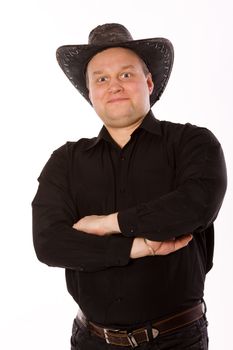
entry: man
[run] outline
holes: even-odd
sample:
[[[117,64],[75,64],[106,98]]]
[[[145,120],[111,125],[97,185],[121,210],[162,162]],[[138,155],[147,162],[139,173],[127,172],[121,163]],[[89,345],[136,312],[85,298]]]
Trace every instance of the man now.
[[[169,78],[173,62],[173,46],[167,39],[159,38],[134,41],[127,29],[120,24],[105,24],[96,28],[89,34],[89,45],[70,45],[60,47],[57,52],[58,62],[70,80],[92,106],[104,125],[98,136],[92,139],[82,139],[76,142],[68,142],[53,153],[39,177],[39,187],[33,202],[33,229],[35,249],[39,260],[51,266],[66,268],[67,288],[81,309],[74,321],[70,349],[88,350],[97,349],[208,349],[207,323],[203,298],[205,276],[212,266],[214,236],[213,223],[221,206],[226,188],[226,172],[224,158],[219,142],[209,130],[189,124],[182,125],[155,119],[151,110],[152,105],[159,99]]]

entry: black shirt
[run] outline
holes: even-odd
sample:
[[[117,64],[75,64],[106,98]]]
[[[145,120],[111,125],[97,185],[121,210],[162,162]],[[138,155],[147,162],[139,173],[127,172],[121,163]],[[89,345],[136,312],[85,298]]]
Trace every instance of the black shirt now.
[[[62,267],[66,269],[67,288],[82,310],[91,321],[108,326],[125,326],[155,320],[193,305],[203,297],[205,275],[212,266],[214,242],[213,224],[222,203],[226,187],[226,172],[224,158],[220,144],[209,130],[188,124],[183,125],[155,119],[151,110],[138,128],[134,131],[129,142],[122,149],[114,142],[104,126],[97,138],[68,142],[54,152],[42,171],[39,179],[39,187],[33,202],[33,232],[35,249],[39,260],[51,266]],[[166,256],[150,256],[138,259],[130,259],[130,252],[134,236],[145,237],[151,240],[161,241],[190,232],[194,237],[187,247]],[[72,228],[73,224],[86,215],[102,215],[118,212],[119,225],[122,233],[101,237],[84,233]]]

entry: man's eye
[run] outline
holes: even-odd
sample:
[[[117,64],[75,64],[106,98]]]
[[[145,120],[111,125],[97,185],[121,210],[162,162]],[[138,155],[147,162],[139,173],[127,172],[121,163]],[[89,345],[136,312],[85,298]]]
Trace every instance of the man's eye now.
[[[104,77],[99,77],[97,80],[98,83],[101,83],[107,81],[107,77],[103,76]]]
[[[121,74],[121,77],[125,79],[127,79],[131,77],[131,73],[127,72],[125,72]]]

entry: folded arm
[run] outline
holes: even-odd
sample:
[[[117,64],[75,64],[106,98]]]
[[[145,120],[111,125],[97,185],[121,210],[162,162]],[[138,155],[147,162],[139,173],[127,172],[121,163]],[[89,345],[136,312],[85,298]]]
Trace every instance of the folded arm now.
[[[76,207],[69,186],[69,182],[66,147],[64,146],[60,149],[55,151],[45,166],[39,178],[39,185],[38,190],[32,203],[33,215],[33,237],[34,245],[37,256],[40,261],[50,266],[62,267],[84,271],[96,271],[108,268],[110,266],[123,266],[128,264],[130,257],[130,252],[134,238],[127,238],[122,235],[107,235],[103,237],[86,234],[83,230],[78,230],[72,227],[77,220],[78,216],[76,211]]]
[[[159,242],[171,241],[189,233],[200,232],[212,224],[216,217],[221,206],[225,192],[227,180],[225,162],[221,146],[215,137],[209,130],[200,128],[191,128],[184,135],[179,144],[175,145],[174,149],[176,161],[176,182],[174,190],[159,198],[143,203],[141,203],[134,207],[106,216],[90,216],[82,219],[77,223],[77,227],[81,227],[84,231],[88,232],[90,224],[92,233],[99,235],[111,234],[120,232],[126,237],[143,237],[155,242],[154,246]]]
[[[177,144],[174,145],[175,161],[175,171],[176,175],[174,189],[170,192],[156,199],[141,203],[134,207],[118,212],[118,221],[121,232],[126,237],[138,237],[142,236],[153,241],[165,241],[169,239],[178,237],[184,234],[189,233],[201,232],[211,225],[217,216],[223,200],[226,189],[227,181],[225,161],[221,146],[213,134],[208,129],[190,127],[183,135]]]
[[[150,255],[167,255],[176,251],[186,246],[192,239],[192,234],[185,234],[185,235],[178,237],[174,239],[169,239],[163,242],[151,241],[141,237],[135,237],[133,241],[132,247],[130,253],[130,257],[133,259],[144,257]],[[86,216],[73,225],[73,228],[84,231],[90,235],[96,235],[102,237],[111,235],[115,235],[121,233],[120,230],[117,217],[118,213],[114,213],[109,215],[100,215],[102,216],[94,215]]]

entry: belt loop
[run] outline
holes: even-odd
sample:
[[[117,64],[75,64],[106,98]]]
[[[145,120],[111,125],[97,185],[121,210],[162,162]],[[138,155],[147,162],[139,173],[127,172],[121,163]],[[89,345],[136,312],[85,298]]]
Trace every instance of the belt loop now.
[[[145,325],[146,327],[148,339],[150,342],[153,341],[152,325],[152,324],[149,322]]]

